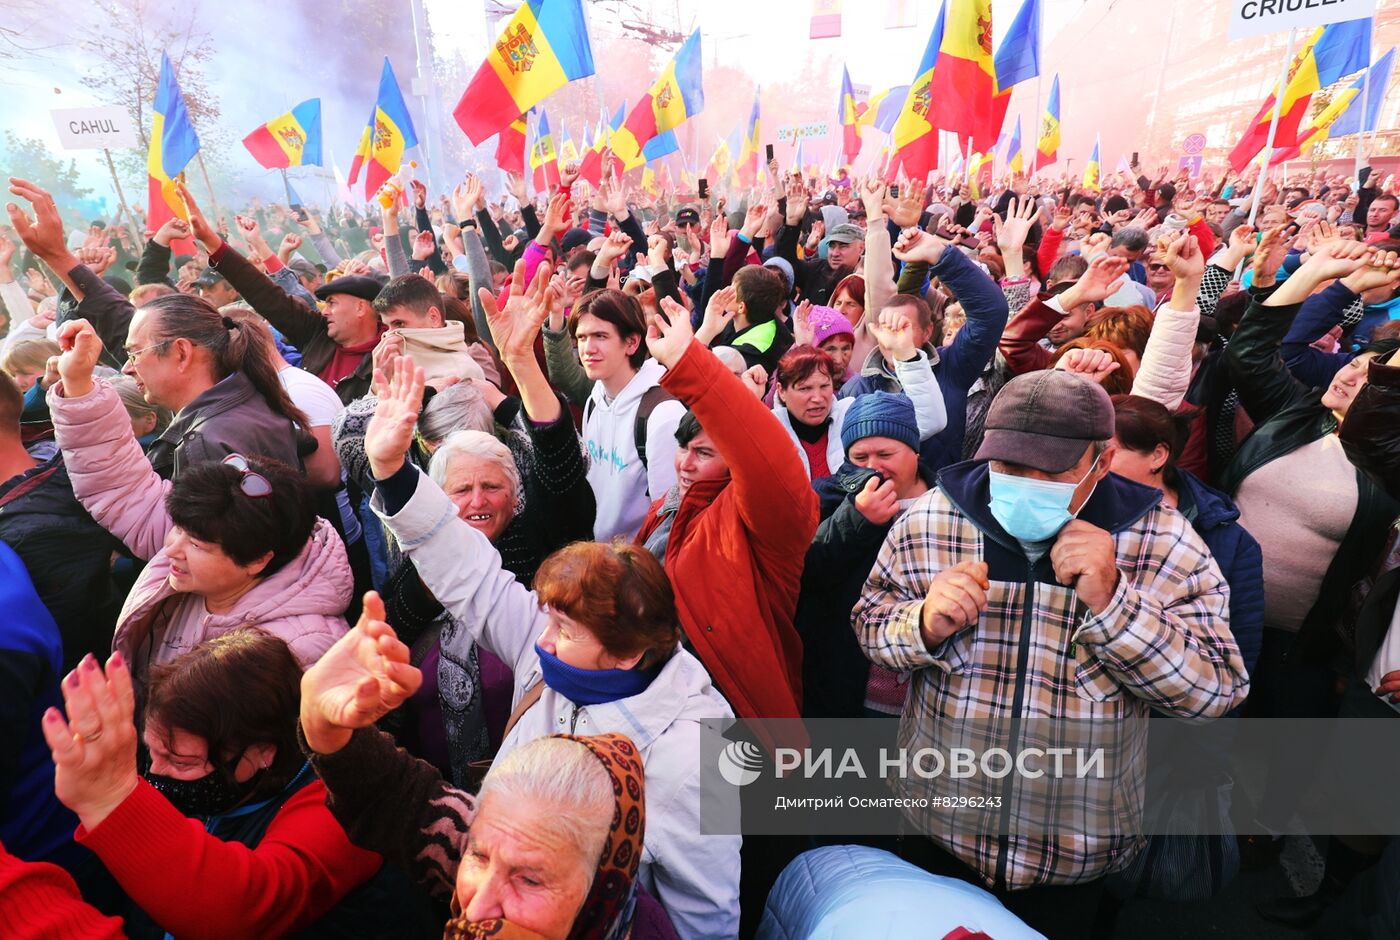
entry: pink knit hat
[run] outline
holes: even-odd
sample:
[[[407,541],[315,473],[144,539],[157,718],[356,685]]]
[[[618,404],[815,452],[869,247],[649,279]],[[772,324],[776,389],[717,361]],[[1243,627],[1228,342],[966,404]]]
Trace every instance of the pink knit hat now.
[[[813,346],[819,346],[829,338],[843,334],[850,335],[854,342],[854,327],[846,317],[835,309],[829,306],[814,306],[810,310],[809,320],[813,333]]]

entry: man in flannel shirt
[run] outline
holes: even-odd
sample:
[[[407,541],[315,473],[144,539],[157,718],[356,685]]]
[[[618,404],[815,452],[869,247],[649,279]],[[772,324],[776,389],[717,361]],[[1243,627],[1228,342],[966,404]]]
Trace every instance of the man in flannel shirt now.
[[[1106,873],[1123,868],[1142,847],[1143,748],[1150,709],[1192,722],[1212,721],[1245,700],[1249,679],[1228,625],[1228,587],[1207,548],[1184,517],[1161,503],[1161,493],[1113,475],[1114,407],[1101,386],[1064,371],[1027,372],[1008,383],[989,408],[984,441],[974,460],[944,468],[937,484],[893,525],[852,614],[865,653],[876,664],[912,674],[898,735],[906,754],[930,747],[945,753],[972,740],[1010,751],[1052,745],[1105,747],[1104,776],[1067,780],[1052,772],[963,779],[907,773],[890,775],[897,796],[918,799],[954,793],[975,798],[978,807],[906,809],[901,853],[929,870],[982,882],[1037,930],[1088,936]]]

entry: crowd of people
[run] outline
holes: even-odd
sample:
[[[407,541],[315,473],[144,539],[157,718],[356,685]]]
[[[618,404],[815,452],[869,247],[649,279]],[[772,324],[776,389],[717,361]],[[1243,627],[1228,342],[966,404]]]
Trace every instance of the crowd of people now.
[[[423,183],[365,213],[256,204],[218,220],[179,182],[187,213],[133,239],[133,225],[72,222],[46,191],[16,175],[0,250],[0,591],[9,603],[0,635],[0,933],[14,937],[488,936],[585,940],[886,935],[1110,938],[1123,905],[1162,892],[1167,853],[1140,831],[1015,832],[909,811],[899,837],[800,840],[703,832],[701,726],[741,719],[864,719],[908,748],[943,747],[959,721],[1085,723],[1127,740],[1225,718],[1394,718],[1400,703],[1399,563],[1400,198],[1374,174],[1201,178],[1113,174],[1099,187],[1012,174],[991,187],[937,174],[931,182],[805,178],[770,165],[755,188],[722,196],[633,191],[614,176],[593,188],[566,165],[558,188],[531,196],[517,177],[494,199],[475,175],[435,197]],[[1335,834],[1315,893],[1261,902],[1257,915],[1325,937],[1400,936],[1400,841]],[[1275,866],[1308,777],[1281,755],[1255,808],[1256,835],[1213,835],[1203,877],[1217,894],[1239,868]],[[1146,772],[1136,763],[1087,791],[1085,812],[1140,818]],[[942,784],[909,777],[891,783],[912,805]]]

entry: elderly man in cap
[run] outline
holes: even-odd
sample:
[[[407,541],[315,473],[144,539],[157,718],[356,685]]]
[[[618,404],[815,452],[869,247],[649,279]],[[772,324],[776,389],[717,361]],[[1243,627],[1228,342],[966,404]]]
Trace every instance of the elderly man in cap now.
[[[1090,739],[1108,751],[1100,777],[1070,781],[1047,771],[958,779],[905,774],[892,782],[901,798],[931,798],[954,786],[986,807],[942,813],[906,809],[901,854],[931,871],[981,882],[1029,924],[1049,936],[1090,936],[1105,875],[1126,865],[1142,847],[1142,752],[1150,710],[1193,722],[1213,721],[1245,698],[1247,672],[1228,625],[1228,588],[1209,551],[1184,517],[1162,504],[1160,493],[1113,475],[1115,408],[1102,387],[1061,371],[1039,371],[1016,377],[993,399],[977,459],[942,469],[935,487],[893,524],[852,614],[861,645],[872,663],[912,675],[898,735],[905,752],[961,746],[977,728],[977,741],[1007,749],[1013,758],[1031,743]]]
[[[845,220],[828,227],[825,236],[827,250],[826,259],[798,260],[797,250],[800,234],[808,209],[809,198],[799,179],[788,185],[785,221],[776,238],[775,254],[791,263],[801,297],[816,305],[828,305],[835,286],[843,277],[858,269],[863,255],[865,231],[856,225]]]

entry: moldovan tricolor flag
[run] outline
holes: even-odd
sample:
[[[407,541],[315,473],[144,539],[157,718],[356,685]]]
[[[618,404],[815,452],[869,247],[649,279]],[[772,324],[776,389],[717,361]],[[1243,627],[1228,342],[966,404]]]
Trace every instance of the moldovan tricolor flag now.
[[[266,168],[282,168],[306,165],[321,165],[321,102],[318,98],[304,101],[288,112],[264,124],[244,138],[243,143],[259,164]]]
[[[1042,120],[1041,129],[1037,145],[1037,151],[1034,167],[1036,171],[1057,161],[1057,153],[1061,138],[1060,123],[1060,94],[1058,73],[1053,80],[1050,94]]]
[[[502,170],[520,177],[524,177],[527,127],[526,119],[522,114],[499,132],[495,158],[496,165]]]
[[[673,129],[702,110],[704,105],[700,30],[696,29],[688,38],[660,76],[632,110],[624,125],[623,132],[630,133],[639,149],[653,137],[664,131]]]
[[[922,182],[937,165],[939,158],[938,134],[934,125],[932,84],[943,38],[947,4],[940,11],[918,69],[891,133],[895,162],[901,164],[910,179]]]
[[[971,137],[974,150],[986,152],[993,148],[1002,124],[1008,96],[998,93],[992,50],[992,19],[991,0],[947,0],[945,7],[946,17],[936,60],[932,72],[929,92],[939,106],[935,124],[965,139]]]
[[[1374,128],[1374,119],[1384,97],[1395,54],[1393,47],[1389,52],[1351,85],[1336,93],[1326,108],[1312,119],[1309,125],[1300,131],[1298,146],[1276,150],[1271,159],[1271,166],[1305,155],[1317,144],[1331,138]],[[1372,127],[1363,128],[1359,119],[1367,105],[1371,111]]]
[[[352,186],[357,182],[361,170],[365,171],[365,194],[367,198],[377,192],[389,178],[399,171],[405,151],[417,145],[416,134],[403,97],[387,55],[383,62],[376,104],[361,138],[350,168],[349,181]]]
[[[533,173],[533,185],[536,192],[543,192],[559,187],[560,180],[557,153],[546,113],[541,109],[536,129],[535,138],[530,151],[530,162]]]
[[[603,161],[603,152],[609,148],[613,133],[620,125],[625,116],[626,105],[625,100],[619,107],[612,121],[608,123],[605,113],[600,121],[591,147],[583,156],[579,170],[580,177],[595,187],[601,185],[603,174],[612,168],[605,167]]]
[[[466,89],[452,114],[474,145],[481,143],[570,81],[596,74],[581,0],[526,0],[511,18]]]
[[[153,121],[148,153],[148,204],[147,227],[153,232],[172,218],[188,219],[183,203],[176,194],[173,183],[200,149],[200,142],[191,121],[171,63],[167,55],[162,53],[160,76],[153,105]]]
[[[1100,137],[1096,135],[1095,145],[1086,165],[1083,177],[1083,186],[1087,188],[1100,189]]]
[[[1007,151],[1007,168],[1014,174],[1021,174],[1024,168],[1023,163],[1020,116],[1016,120]]]
[[[562,164],[577,163],[580,158],[579,150],[567,131],[567,126],[561,123],[560,131],[559,154],[559,159]]]
[[[759,174],[760,128],[760,97],[757,89],[745,132],[740,145],[738,159],[735,166],[735,172],[741,186],[752,186],[756,184]]]
[[[1297,145],[1299,131],[1310,102],[1311,94],[1370,64],[1372,21],[1366,19],[1333,24],[1315,31],[1290,65],[1289,78],[1285,86],[1274,143],[1276,148],[1288,148]],[[1237,172],[1243,170],[1265,146],[1275,107],[1275,95],[1271,94],[1229,157],[1231,166]]]
[[[843,68],[843,77],[838,108],[838,117],[843,130],[842,153],[847,163],[854,162],[861,150],[861,141],[858,127],[859,117],[852,84],[848,69]]]

